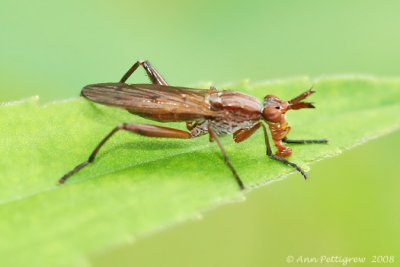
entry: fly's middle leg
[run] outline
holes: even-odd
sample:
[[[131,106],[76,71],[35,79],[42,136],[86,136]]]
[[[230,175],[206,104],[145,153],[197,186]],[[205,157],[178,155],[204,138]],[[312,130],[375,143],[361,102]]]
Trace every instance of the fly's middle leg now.
[[[231,170],[241,190],[244,190],[245,188],[244,184],[238,174],[236,170],[233,166],[231,162],[223,145],[219,139],[213,128],[211,123],[208,123],[208,130],[210,137],[210,142],[213,141],[215,141],[219,147],[224,157],[224,159],[226,163]]]
[[[139,60],[128,70],[120,80],[120,83],[125,83],[132,74],[136,71],[138,67],[142,66],[145,70],[152,84],[157,84],[165,86],[169,86],[167,82],[157,70],[151,65],[149,61],[145,60]]]

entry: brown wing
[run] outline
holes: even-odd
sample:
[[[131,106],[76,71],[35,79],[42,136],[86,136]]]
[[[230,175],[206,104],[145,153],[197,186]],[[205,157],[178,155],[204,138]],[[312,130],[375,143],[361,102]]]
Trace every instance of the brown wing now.
[[[105,83],[101,84],[94,84],[84,87],[82,91],[83,96],[95,102],[118,107],[123,108],[134,114],[151,119],[161,121],[189,121],[220,116],[219,112],[210,109],[209,99],[210,91],[207,90],[148,84],[132,84],[132,85],[117,83]]]

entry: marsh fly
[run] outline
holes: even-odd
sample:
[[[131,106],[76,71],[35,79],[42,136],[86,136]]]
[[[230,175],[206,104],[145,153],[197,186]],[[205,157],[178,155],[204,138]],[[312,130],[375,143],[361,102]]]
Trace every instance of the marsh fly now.
[[[116,133],[121,130],[149,137],[189,139],[208,134],[210,142],[215,141],[223,155],[225,162],[232,172],[240,188],[244,189],[245,187],[236,170],[232,164],[219,138],[220,135],[233,134],[234,142],[243,142],[260,128],[263,130],[267,157],[292,167],[301,173],[307,179],[307,174],[297,165],[285,159],[292,154],[292,150],[283,143],[327,143],[327,139],[309,140],[290,140],[286,138],[290,130],[285,113],[290,110],[296,110],[306,108],[314,108],[313,104],[301,101],[315,92],[311,89],[288,101],[284,101],[273,95],[266,95],[262,104],[255,97],[236,91],[219,91],[212,87],[207,90],[170,86],[155,68],[147,61],[140,60],[135,63],[126,73],[118,83],[103,83],[87,85],[83,89],[80,95],[94,102],[106,105],[114,106],[125,109],[129,112],[151,120],[163,122],[186,122],[187,131],[147,124],[122,123],[114,128],[95,148],[88,159],[63,176],[59,181],[61,185],[71,176],[95,160],[96,156],[105,143]],[[126,84],[127,79],[141,66],[144,68],[152,84]],[[267,128],[264,123],[268,125],[272,140],[277,150],[275,154],[272,153]]]

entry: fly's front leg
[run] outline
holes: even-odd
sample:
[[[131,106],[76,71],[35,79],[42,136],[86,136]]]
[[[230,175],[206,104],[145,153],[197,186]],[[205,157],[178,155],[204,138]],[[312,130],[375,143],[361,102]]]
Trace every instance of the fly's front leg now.
[[[328,140],[326,139],[320,139],[302,140],[295,140],[287,139],[286,137],[281,140],[286,143],[297,144],[324,144],[328,143]]]
[[[246,140],[258,130],[261,125],[261,123],[257,123],[250,128],[245,129],[241,129],[237,131],[233,134],[234,141],[238,143]]]
[[[274,155],[272,152],[268,136],[267,130],[264,124],[260,123],[263,128],[265,141],[266,147],[266,153],[269,158],[276,160],[286,165],[290,166],[294,168],[302,174],[305,179],[309,178],[308,177],[307,173],[294,163],[293,163],[278,155]]]
[[[120,83],[125,83],[130,76],[136,71],[139,66],[142,66],[145,70],[152,84],[157,84],[165,86],[169,86],[167,82],[157,70],[151,65],[149,61],[145,60],[139,60],[128,70],[122,78],[121,77]]]
[[[266,147],[266,153],[268,157],[272,159],[280,162],[286,165],[290,166],[294,168],[302,174],[305,179],[308,177],[306,173],[297,165],[296,164],[289,161],[278,155],[273,155],[268,136],[267,130],[265,126],[265,125],[260,122],[251,127],[251,128],[246,129],[242,129],[234,133],[234,139],[236,142],[240,142],[244,141],[248,138],[253,134],[262,126],[264,134],[265,141]]]
[[[85,167],[90,163],[94,161],[97,155],[100,150],[104,145],[113,135],[121,130],[123,130],[138,134],[144,136],[151,137],[170,138],[185,139],[189,139],[193,137],[189,132],[183,131],[176,129],[158,126],[153,125],[139,124],[129,124],[125,123],[116,127],[98,144],[89,157],[88,160],[83,162],[77,166],[72,170],[59,179],[59,183],[62,184],[70,177]]]
[[[241,190],[243,190],[246,188],[245,187],[243,183],[232,164],[229,158],[223,145],[219,139],[212,126],[212,124],[210,121],[208,124],[208,130],[210,137],[210,142],[213,141],[215,141],[219,147],[224,157],[224,159],[226,163],[231,170]]]

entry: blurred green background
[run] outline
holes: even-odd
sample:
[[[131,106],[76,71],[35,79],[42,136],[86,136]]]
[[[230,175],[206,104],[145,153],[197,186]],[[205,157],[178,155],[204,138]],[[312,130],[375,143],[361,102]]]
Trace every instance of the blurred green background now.
[[[2,0],[0,4],[0,102],[14,100],[38,94],[44,102],[78,96],[82,86],[89,83],[115,81],[138,59],[149,59],[172,85],[192,85],[202,81],[211,81],[217,85],[248,78],[257,81],[307,75],[313,77],[336,74],[370,74],[378,76],[398,76],[400,67],[400,2],[396,1],[238,1],[140,1],[102,0],[96,1]],[[398,190],[400,186],[397,148],[400,144],[400,133],[398,132],[345,153],[339,157],[314,164],[309,182],[305,182],[295,176],[250,193],[246,202],[220,208],[207,213],[201,222],[190,222],[143,239],[135,244],[127,245],[91,256],[94,266],[287,266],[286,256],[358,256],[389,255],[400,257],[399,202]],[[134,76],[135,81],[144,82],[146,78],[144,74]]]

